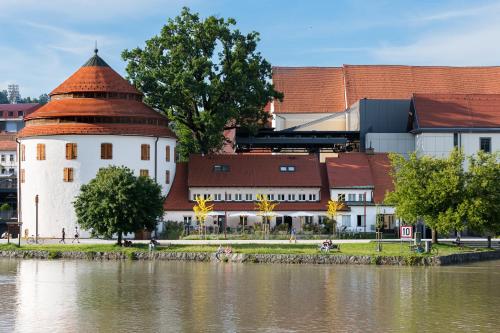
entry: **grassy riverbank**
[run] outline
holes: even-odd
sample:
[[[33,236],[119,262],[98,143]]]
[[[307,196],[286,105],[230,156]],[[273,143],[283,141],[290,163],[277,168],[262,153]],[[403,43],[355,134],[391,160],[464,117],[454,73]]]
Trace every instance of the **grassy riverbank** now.
[[[17,250],[26,250],[47,251],[50,253],[73,252],[118,252],[129,254],[136,252],[147,252],[149,247],[145,244],[135,244],[131,247],[127,248],[109,244],[68,244],[24,245],[20,247],[13,244],[0,244],[0,251]],[[235,244],[231,245],[233,253],[252,254],[320,254],[317,245],[305,244],[268,244],[264,245],[256,244]],[[410,251],[407,245],[402,246],[398,243],[383,243],[381,252],[376,252],[376,242],[362,244],[356,243],[341,244],[340,251],[331,251],[328,255],[338,255],[336,254],[359,256],[404,256],[416,253]],[[158,247],[156,251],[167,252],[186,252],[211,253],[216,252],[218,245],[175,245],[163,246]],[[434,245],[438,250],[438,255],[447,255],[455,253],[460,253],[478,251],[487,251],[487,249],[479,249],[467,248],[460,250],[455,246],[442,244]],[[436,255],[435,254],[422,254],[422,256]]]

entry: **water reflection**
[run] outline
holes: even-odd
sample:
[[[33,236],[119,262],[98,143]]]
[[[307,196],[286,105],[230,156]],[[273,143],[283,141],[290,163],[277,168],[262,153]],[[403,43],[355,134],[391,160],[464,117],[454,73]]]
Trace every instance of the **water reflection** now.
[[[460,267],[420,268],[360,266],[282,265],[151,262],[31,261],[0,260],[0,331],[61,332],[77,331],[234,332],[266,332],[397,331],[497,331],[500,321],[497,311],[500,307],[500,290],[498,286],[500,275],[500,261],[495,261]]]

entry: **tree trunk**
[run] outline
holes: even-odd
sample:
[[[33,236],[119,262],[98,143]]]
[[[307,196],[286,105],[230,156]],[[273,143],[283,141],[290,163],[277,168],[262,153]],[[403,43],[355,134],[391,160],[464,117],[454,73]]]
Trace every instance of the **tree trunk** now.
[[[488,248],[490,249],[492,244],[491,241],[492,237],[490,236],[491,235],[487,236],[487,248]]]
[[[436,230],[435,229],[431,229],[432,235],[432,243],[434,244],[438,244],[438,234]]]
[[[122,232],[118,232],[118,237],[117,244],[121,246],[122,244]]]

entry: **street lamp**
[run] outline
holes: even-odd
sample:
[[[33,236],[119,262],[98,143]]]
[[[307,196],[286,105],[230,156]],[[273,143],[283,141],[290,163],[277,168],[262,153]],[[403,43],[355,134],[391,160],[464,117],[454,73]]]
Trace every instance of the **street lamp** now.
[[[39,198],[39,194],[35,195],[35,219],[36,223],[35,232],[35,243],[38,244],[38,210]]]

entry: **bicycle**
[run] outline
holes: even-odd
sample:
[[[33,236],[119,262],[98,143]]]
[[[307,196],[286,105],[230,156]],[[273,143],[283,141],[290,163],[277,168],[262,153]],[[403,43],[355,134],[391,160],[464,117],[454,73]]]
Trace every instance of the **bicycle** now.
[[[36,244],[40,245],[43,244],[43,238],[42,240],[39,236],[38,239],[34,239],[36,238],[32,235],[31,237],[28,237],[26,241],[28,245]]]

